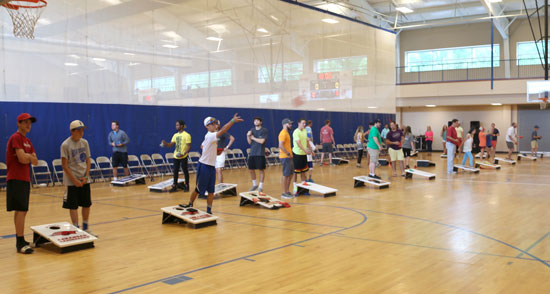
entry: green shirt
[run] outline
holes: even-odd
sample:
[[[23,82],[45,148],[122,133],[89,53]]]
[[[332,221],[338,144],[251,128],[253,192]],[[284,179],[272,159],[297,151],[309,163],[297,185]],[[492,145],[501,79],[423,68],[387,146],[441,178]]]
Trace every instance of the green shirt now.
[[[305,152],[299,147],[297,142],[299,141],[301,143],[302,147],[307,149],[308,145],[307,131],[305,129],[301,130],[298,128],[294,130],[293,135],[293,143],[294,147],[292,149],[293,153],[297,154],[298,155],[306,155],[306,152]]]
[[[378,150],[379,150],[379,146],[375,143],[374,138],[378,138],[378,141],[380,145],[382,141],[380,133],[378,129],[374,125],[370,130],[368,138],[368,142],[367,147],[371,149]]]

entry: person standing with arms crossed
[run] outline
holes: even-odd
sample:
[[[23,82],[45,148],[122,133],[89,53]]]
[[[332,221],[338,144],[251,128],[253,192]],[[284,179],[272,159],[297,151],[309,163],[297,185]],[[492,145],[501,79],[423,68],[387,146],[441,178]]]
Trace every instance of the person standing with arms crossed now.
[[[460,146],[461,142],[458,138],[456,128],[459,124],[458,119],[453,119],[451,126],[448,127],[447,131],[447,135],[446,139],[447,139],[446,145],[447,151],[447,174],[455,174],[454,169],[454,165],[455,153],[458,147]]]
[[[292,151],[291,144],[290,131],[293,123],[290,119],[286,118],[282,120],[282,129],[278,136],[279,144],[279,157],[281,162],[282,170],[282,188],[283,192],[281,198],[289,199],[295,197],[289,191],[290,184],[294,173],[294,169]]]
[[[325,154],[328,154],[329,160],[329,164],[332,165],[332,161],[333,145],[335,145],[334,135],[334,131],[333,130],[330,126],[331,123],[329,119],[325,121],[325,126],[322,127],[320,131],[320,139],[322,147],[322,151],[321,155],[320,166],[325,165],[323,162],[324,162],[324,158]]]
[[[37,165],[38,161],[34,148],[30,140],[25,136],[30,132],[32,124],[36,122],[36,118],[27,113],[22,113],[17,118],[17,125],[18,129],[15,133],[11,135],[8,141],[6,151],[7,176],[6,197],[6,208],[8,212],[14,211],[14,221],[16,236],[16,249],[18,253],[26,254],[30,254],[34,252],[29,243],[24,238],[25,219],[29,207],[30,185],[30,164]]]
[[[263,183],[265,175],[266,162],[265,151],[265,146],[268,135],[268,130],[262,126],[262,119],[259,117],[254,117],[254,127],[247,134],[247,141],[251,146],[250,150],[250,154],[248,154],[248,167],[249,171],[252,181],[252,188],[248,191],[254,191],[263,192]],[[257,183],[256,178],[255,170],[259,170],[259,184]]]
[[[189,191],[189,183],[188,160],[188,154],[191,148],[191,136],[185,131],[186,125],[183,120],[178,120],[176,123],[176,128],[177,132],[173,135],[170,144],[164,140],[162,140],[161,146],[170,148],[175,145],[174,156],[173,179],[173,185],[169,192],[176,192],[179,186],[178,181],[179,176],[179,172],[180,166],[184,174],[185,182],[183,188],[184,193]]]
[[[121,166],[124,170],[125,176],[129,176],[127,144],[130,142],[128,135],[124,131],[119,129],[119,121],[112,121],[111,126],[112,131],[110,133],[108,137],[109,144],[112,146],[113,155],[112,156],[113,176],[114,180],[117,180],[118,167]]]

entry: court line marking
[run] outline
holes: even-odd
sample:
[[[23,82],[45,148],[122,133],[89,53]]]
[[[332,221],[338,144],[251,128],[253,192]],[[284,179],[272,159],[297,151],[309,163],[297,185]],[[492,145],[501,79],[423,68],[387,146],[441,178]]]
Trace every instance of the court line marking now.
[[[302,243],[328,236],[334,233],[336,233],[351,229],[359,226],[363,224],[367,221],[367,216],[362,212],[352,208],[343,207],[335,206],[326,206],[330,207],[348,210],[356,213],[362,216],[362,220],[358,223],[354,225],[348,227],[342,228],[332,232],[326,233],[299,241],[273,248],[265,250],[259,252],[236,258],[221,262],[208,266],[206,266],[179,274],[145,283],[113,292],[110,292],[113,294],[120,293],[143,287],[153,284],[176,278],[185,277],[190,274],[215,267],[234,262],[241,260],[251,259],[251,257],[257,256],[292,246],[300,245]]]
[[[547,237],[550,235],[550,232],[548,232],[545,234],[540,238],[528,247],[525,251],[528,252],[536,246],[541,242]],[[519,253],[517,257],[521,257],[523,254],[524,253]]]

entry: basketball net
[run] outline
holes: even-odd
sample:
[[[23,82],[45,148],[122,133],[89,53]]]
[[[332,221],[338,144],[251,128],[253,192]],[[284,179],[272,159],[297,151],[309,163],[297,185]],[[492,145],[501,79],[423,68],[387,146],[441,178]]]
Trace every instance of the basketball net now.
[[[10,15],[13,23],[13,32],[15,37],[23,38],[34,39],[34,30],[37,22],[47,4],[46,0],[22,0],[18,1],[9,1],[0,5],[5,7]]]
[[[548,98],[540,98],[539,100],[540,108],[541,110],[546,109],[548,102]]]

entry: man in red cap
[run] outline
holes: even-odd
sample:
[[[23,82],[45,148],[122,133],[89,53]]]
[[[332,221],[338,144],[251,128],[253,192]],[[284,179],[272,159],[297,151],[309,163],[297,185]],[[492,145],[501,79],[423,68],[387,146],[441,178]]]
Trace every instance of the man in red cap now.
[[[14,219],[16,234],[16,244],[17,252],[25,254],[33,253],[33,250],[24,238],[25,219],[29,206],[30,184],[30,168],[29,164],[38,165],[38,160],[34,148],[30,140],[25,135],[30,132],[32,123],[36,123],[36,118],[27,113],[22,113],[17,118],[18,130],[9,139],[6,152],[7,174],[7,191],[6,195],[7,205],[7,211],[15,211],[14,215]]]

